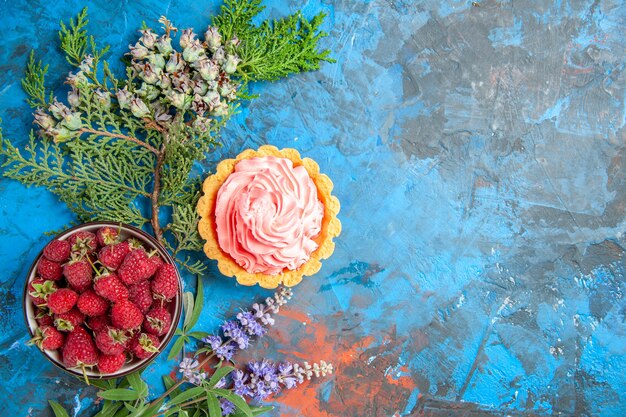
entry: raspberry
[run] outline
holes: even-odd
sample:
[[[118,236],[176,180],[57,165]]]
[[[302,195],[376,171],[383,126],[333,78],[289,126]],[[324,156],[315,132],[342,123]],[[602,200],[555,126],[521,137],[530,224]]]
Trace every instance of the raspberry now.
[[[45,305],[49,296],[50,295],[57,290],[57,286],[54,281],[50,280],[45,280],[41,278],[37,278],[29,283],[28,288],[28,293],[33,303],[34,304],[39,307]]]
[[[136,249],[127,254],[118,270],[119,278],[127,285],[131,285],[136,284],[151,277],[153,273],[153,265],[149,260],[148,256],[143,249]]]
[[[116,355],[125,351],[129,342],[129,338],[125,331],[113,328],[114,327],[107,327],[102,331],[96,332],[95,339],[96,345],[101,352],[107,355]]]
[[[146,333],[142,333],[137,337],[132,339],[130,347],[130,351],[139,359],[143,359],[147,358],[151,356],[155,353],[159,351],[159,347],[160,343],[159,338],[155,335]]]
[[[143,281],[130,287],[129,288],[129,300],[139,307],[139,308],[142,313],[146,313],[152,305],[154,300],[152,294],[150,281]]]
[[[71,246],[71,251],[83,255],[93,253],[97,248],[98,242],[95,234],[91,232],[85,231],[78,231],[71,235],[68,240]]]
[[[79,292],[83,292],[92,286],[92,278],[93,270],[88,260],[83,257],[73,257],[72,260],[63,267],[63,273],[67,280],[70,286]]]
[[[108,269],[113,271],[118,269],[128,253],[130,252],[130,245],[125,241],[115,244],[105,246],[99,251],[98,256],[100,263]]]
[[[67,313],[73,308],[76,303],[78,299],[78,294],[74,291],[70,289],[66,288],[61,288],[51,294],[48,298],[48,307],[51,312],[57,314]]]
[[[30,345],[36,344],[41,350],[56,350],[63,346],[65,338],[63,334],[53,327],[51,326],[43,326],[36,329],[35,336],[27,343]]]
[[[106,374],[111,374],[117,372],[123,366],[126,361],[126,355],[124,351],[116,355],[100,355],[98,361],[98,369],[101,373]]]
[[[112,245],[118,241],[118,230],[115,228],[109,226],[105,226],[97,230],[96,235],[97,241],[100,246]]]
[[[60,331],[72,331],[79,326],[84,323],[85,317],[78,309],[74,308],[67,313],[55,314],[54,326]]]
[[[150,264],[150,276],[153,276],[164,263],[162,259],[158,254],[154,253],[150,255],[148,259]]]
[[[45,279],[49,280],[58,281],[62,276],[62,266],[58,263],[50,260],[44,257],[41,257],[38,263],[37,267],[37,271],[40,276]]]
[[[128,299],[129,295],[129,291],[119,279],[117,275],[113,273],[101,275],[95,278],[94,285],[94,289],[97,294],[113,302],[117,302],[124,299]]]
[[[43,250],[43,256],[51,261],[58,262],[63,262],[67,260],[70,256],[71,246],[69,242],[67,241],[55,239],[49,243]]]
[[[165,308],[161,307],[155,307],[150,310],[145,316],[143,327],[146,332],[160,336],[166,334],[170,328],[172,319],[171,320],[171,315]]]
[[[68,335],[63,350],[63,362],[66,367],[70,368],[92,366],[96,365],[98,361],[98,356],[96,348],[91,336],[83,327],[78,327]]]
[[[103,330],[108,326],[110,325],[110,318],[106,315],[100,315],[102,316],[88,317],[87,320],[87,326],[95,332],[98,332]]]
[[[111,312],[111,320],[113,325],[120,329],[129,330],[139,328],[143,321],[143,315],[137,306],[127,300],[123,300],[113,305]]]
[[[38,313],[36,317],[38,325],[41,327],[48,326],[54,326],[54,320],[53,316],[49,314],[42,311]]]
[[[152,282],[151,287],[154,297],[163,301],[168,301],[175,297],[178,291],[178,285],[179,287],[177,271],[174,265],[168,264],[163,264],[157,273],[156,276]]]
[[[109,307],[110,303],[104,298],[100,296],[92,289],[88,289],[79,296],[77,303],[77,307],[81,312],[87,316],[97,316],[104,315],[107,311]]]

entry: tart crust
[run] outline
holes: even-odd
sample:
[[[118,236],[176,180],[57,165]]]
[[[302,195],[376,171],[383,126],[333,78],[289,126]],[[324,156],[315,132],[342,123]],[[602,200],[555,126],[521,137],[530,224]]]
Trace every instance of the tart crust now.
[[[256,150],[248,149],[239,154],[235,159],[227,159],[220,162],[217,166],[216,173],[207,177],[203,183],[203,196],[198,200],[197,211],[200,217],[198,228],[201,237],[206,240],[204,251],[208,258],[216,260],[220,271],[224,276],[235,277],[238,283],[249,286],[257,284],[265,288],[275,288],[281,284],[291,287],[300,283],[304,276],[312,276],[321,269],[321,260],[326,259],[333,253],[335,246],[333,239],[341,233],[341,224],[337,216],[340,209],[339,200],[331,194],[333,184],[329,177],[324,174],[320,173],[318,164],[310,158],[301,158],[299,153],[295,149],[287,148],[280,150],[273,146],[265,145]],[[293,162],[294,167],[303,166],[316,186],[318,194],[318,198],[324,206],[324,214],[320,233],[314,240],[319,246],[311,255],[310,259],[296,270],[285,270],[281,273],[274,275],[259,273],[250,273],[236,263],[232,257],[220,248],[217,236],[214,211],[218,192],[223,183],[234,170],[237,162],[247,158],[272,156],[289,159]]]

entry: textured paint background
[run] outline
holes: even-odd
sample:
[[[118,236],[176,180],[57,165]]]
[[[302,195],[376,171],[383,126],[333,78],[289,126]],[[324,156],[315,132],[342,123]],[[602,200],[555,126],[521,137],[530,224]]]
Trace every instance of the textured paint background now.
[[[468,1],[268,1],[265,16],[281,16],[300,7],[310,16],[320,11],[328,12],[326,45],[338,63],[276,83],[255,85],[253,91],[260,94],[223,132],[224,145],[203,167],[208,173],[220,159],[264,143],[294,147],[316,160],[335,182],[344,230],[334,254],[318,275],[297,287],[294,302],[279,315],[276,328],[248,353],[249,357],[331,360],[339,370],[334,376],[277,398],[276,416],[336,417],[361,416],[626,416],[626,285],[624,276],[626,159],[625,107],[626,7],[620,0],[481,1],[479,8]],[[57,371],[34,349],[26,347],[20,300],[28,265],[48,239],[41,233],[62,226],[72,219],[64,206],[42,189],[29,189],[5,179],[0,181],[0,258],[3,262],[0,299],[0,363],[3,416],[49,416],[44,400],[52,398],[86,416],[94,391]],[[32,123],[19,83],[30,48],[51,65],[50,84],[59,90],[68,67],[57,50],[56,25],[79,10],[84,2],[0,1],[0,114],[6,135],[23,142]],[[90,3],[91,31],[98,39],[111,45],[113,58],[125,52],[142,20],[152,23],[163,13],[180,26],[202,30],[219,5],[213,1],[111,1]],[[213,271],[205,280],[209,295],[199,327],[209,331],[267,291],[236,286]],[[162,360],[145,372],[159,392],[161,375],[175,366]]]

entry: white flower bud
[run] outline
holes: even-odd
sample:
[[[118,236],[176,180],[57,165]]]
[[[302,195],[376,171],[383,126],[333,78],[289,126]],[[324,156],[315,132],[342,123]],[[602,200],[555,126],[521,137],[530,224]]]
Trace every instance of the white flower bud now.
[[[144,46],[149,49],[153,49],[157,40],[157,36],[151,29],[150,29],[138,31],[142,33],[142,37],[140,39]]]
[[[241,60],[238,56],[234,55],[228,55],[224,64],[223,65],[224,71],[229,74],[231,74],[235,72],[237,68],[238,63],[242,61]]]
[[[94,91],[94,97],[98,103],[106,109],[110,109],[111,99],[110,94],[99,89],[98,89]]]
[[[134,116],[138,118],[142,118],[147,117],[151,114],[147,106],[140,98],[136,97],[134,97],[131,101],[130,105],[130,109]]]
[[[35,123],[45,130],[55,126],[57,121],[42,109],[38,108],[34,114],[35,121],[33,122]]]
[[[130,45],[129,44],[130,51],[130,55],[135,59],[139,59],[137,60],[143,59],[149,55],[150,51],[144,46],[138,42],[134,46]]]
[[[209,26],[205,34],[205,42],[208,48],[212,51],[214,51],[221,46],[222,38],[216,27]]]
[[[156,46],[160,53],[165,56],[169,56],[169,55],[173,50],[173,48],[171,42],[172,41],[171,37],[170,37],[166,35],[162,35],[157,42]]]
[[[173,52],[170,56],[165,68],[166,72],[171,73],[179,72],[180,71],[184,68],[185,64],[184,60],[182,58],[181,54],[177,52]]]
[[[198,40],[196,40],[183,49],[182,55],[184,60],[190,63],[193,63],[199,60],[199,59],[206,54],[202,46]]]
[[[179,42],[181,48],[186,48],[191,45],[194,41],[196,36],[193,32],[193,29],[184,29],[182,32]]]
[[[195,63],[195,66],[199,73],[202,78],[206,80],[213,80],[217,78],[219,74],[219,69],[218,65],[214,62],[205,58],[203,58]]]
[[[79,90],[74,87],[72,87],[72,88],[68,93],[68,103],[69,103],[71,107],[75,107],[79,105],[80,101],[79,92]]]
[[[128,90],[126,86],[124,88],[117,91],[116,94],[117,99],[120,109],[125,109],[129,107],[132,96],[130,92]]]
[[[148,61],[153,65],[155,69],[164,69],[165,65],[165,60],[162,54],[150,54],[148,57]]]

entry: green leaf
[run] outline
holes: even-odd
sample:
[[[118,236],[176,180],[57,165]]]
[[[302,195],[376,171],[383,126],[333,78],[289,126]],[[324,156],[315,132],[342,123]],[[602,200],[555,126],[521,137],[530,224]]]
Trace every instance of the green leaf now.
[[[167,359],[170,360],[176,357],[181,351],[183,347],[184,343],[188,342],[188,340],[187,336],[182,335],[177,338],[177,339],[174,343],[169,354]]]
[[[195,339],[200,340],[208,336],[209,334],[208,332],[196,331],[197,332],[192,332],[187,334],[187,336],[188,336]]]
[[[221,409],[219,401],[216,396],[212,392],[208,392],[207,395],[207,408],[209,412],[209,417],[220,417],[222,416],[221,411]]]
[[[98,392],[98,396],[104,399],[120,401],[130,401],[139,399],[139,394],[137,391],[128,389],[122,389],[116,388],[118,389],[112,389],[105,391]]]
[[[116,386],[115,381],[114,379],[110,380],[98,379],[93,378],[95,379],[90,379],[90,384],[94,386],[103,390],[107,390],[108,389],[113,388]],[[82,380],[82,376],[78,379]]]
[[[197,278],[197,293],[195,301],[192,315],[187,326],[185,326],[187,331],[193,329],[199,318],[203,308],[204,300],[204,294],[202,278],[199,275]]]
[[[195,387],[186,390],[174,397],[169,401],[169,404],[172,405],[180,404],[205,393],[205,388],[201,387]]]
[[[211,377],[208,383],[209,387],[214,387],[219,381],[220,380],[235,370],[235,368],[231,366],[224,366],[217,368],[214,373]]]
[[[140,372],[134,372],[126,377],[127,380],[131,388],[138,392],[140,397],[146,397],[148,393],[148,387],[146,383],[142,380]]]
[[[111,417],[122,407],[122,403],[118,402],[113,402],[109,400],[105,400],[104,403],[103,408],[93,417]]]
[[[258,407],[251,407],[252,415],[255,416],[255,417],[263,414],[273,410],[276,407],[270,406],[260,406]]]
[[[172,415],[175,414],[181,410],[180,407],[175,407],[168,409],[163,415],[163,417],[167,417]]]
[[[224,398],[231,402],[238,409],[243,412],[246,417],[253,417],[253,415],[248,404],[246,402],[242,397],[229,390],[223,389],[213,389],[212,391],[219,396]]]
[[[185,317],[184,319],[183,328],[186,333],[187,328],[188,324],[192,318],[192,314],[194,307],[194,300],[192,292],[185,292],[183,295],[183,308]]]
[[[115,417],[125,417],[129,416],[130,413],[127,409],[122,407],[122,408],[118,410],[114,416]]]
[[[69,417],[69,416],[65,409],[58,403],[52,400],[48,401],[55,415],[55,417]]]
[[[141,412],[137,414],[137,417],[151,417],[157,413],[160,409],[164,401],[163,399],[162,399],[150,406],[143,409]]]

